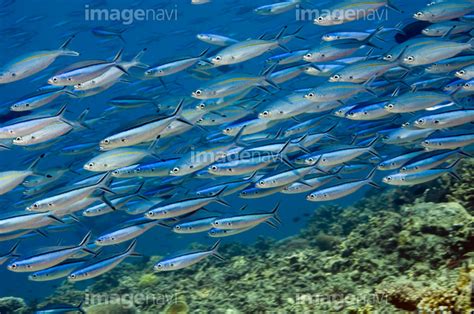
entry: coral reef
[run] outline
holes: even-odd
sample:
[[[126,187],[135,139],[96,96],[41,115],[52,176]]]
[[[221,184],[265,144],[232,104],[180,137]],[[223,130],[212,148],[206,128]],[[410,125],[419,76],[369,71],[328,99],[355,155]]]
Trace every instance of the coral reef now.
[[[333,312],[356,313],[394,313],[412,311],[423,313],[467,313],[471,311],[471,290],[474,267],[470,260],[474,243],[473,193],[472,189],[473,170],[471,161],[458,170],[462,180],[457,183],[443,177],[433,183],[405,189],[389,189],[381,193],[370,193],[360,201],[350,206],[319,206],[300,234],[279,241],[263,237],[258,237],[253,245],[231,243],[221,246],[221,254],[227,258],[223,262],[210,258],[190,268],[174,272],[154,274],[149,271],[160,257],[153,257],[134,264],[124,263],[88,286],[88,292],[141,296],[133,299],[126,309],[138,313],[185,313],[189,312],[218,313],[258,313],[271,312],[294,313],[322,313]],[[84,291],[76,290],[71,284],[65,284],[43,304],[64,302],[77,303]],[[94,313],[108,313],[99,307]]]
[[[31,310],[27,305],[23,299],[15,297],[2,297],[4,298],[0,298],[0,313],[5,314],[24,314],[31,313]]]

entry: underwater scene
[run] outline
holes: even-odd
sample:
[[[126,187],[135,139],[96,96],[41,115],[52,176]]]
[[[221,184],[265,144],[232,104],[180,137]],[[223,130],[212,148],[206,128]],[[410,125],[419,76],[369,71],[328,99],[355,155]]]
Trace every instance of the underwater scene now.
[[[234,0],[0,0],[0,314],[51,313],[129,314],[138,313],[437,313],[474,313],[474,0]]]

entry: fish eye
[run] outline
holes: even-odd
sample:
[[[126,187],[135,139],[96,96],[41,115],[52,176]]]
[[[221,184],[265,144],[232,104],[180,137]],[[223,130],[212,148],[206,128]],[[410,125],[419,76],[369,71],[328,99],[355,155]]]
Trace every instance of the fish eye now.
[[[315,96],[314,93],[308,93],[307,96],[310,97],[314,97]]]
[[[13,269],[17,268],[17,264],[12,264],[9,266]]]
[[[424,119],[418,119],[417,122],[419,124],[423,124],[424,123]]]
[[[393,104],[389,104],[388,103],[387,108],[392,109],[394,108],[394,105]]]
[[[264,181],[260,181],[259,184],[261,185],[265,185],[265,182]]]
[[[310,194],[309,197],[310,199],[314,199],[315,197],[315,195],[314,194]]]
[[[336,79],[340,79],[340,76],[336,74],[337,75],[335,75],[331,78],[338,80]]]
[[[92,162],[87,165],[91,168],[95,166],[95,163]]]
[[[57,82],[59,80],[55,77],[51,80],[53,80],[53,82]]]
[[[148,216],[153,216],[154,214],[154,212],[153,211],[149,211],[148,214]]]
[[[181,228],[181,226],[178,225],[174,227],[177,229],[178,230],[182,229]]]
[[[441,122],[439,120],[435,120],[434,122],[435,124],[439,124]]]
[[[195,93],[197,95],[201,95],[202,93],[202,91],[200,90],[196,90]]]
[[[470,83],[466,83],[464,86],[465,88],[469,88],[470,87]]]
[[[218,55],[218,56],[215,57],[216,62],[217,61],[221,61],[222,59],[222,57]]]
[[[72,78],[70,77],[67,78],[68,81],[72,81]]]
[[[207,106],[203,103],[201,103],[200,105],[199,103],[199,108],[202,109],[203,109]]]
[[[325,19],[321,16],[317,18],[318,21],[322,21]]]
[[[53,207],[53,204],[52,203],[48,203],[49,208],[50,207]]]
[[[223,131],[228,132],[232,131],[231,130],[230,128],[227,128]]]
[[[118,172],[120,171],[117,170],[113,171],[114,176],[115,175],[118,175],[120,173]]]
[[[126,138],[122,138],[121,140],[123,143],[127,142],[127,139]]]
[[[392,179],[392,177],[391,176],[387,176],[386,179],[387,181],[391,181]]]
[[[309,53],[305,55],[306,58],[310,58],[313,56],[311,55],[313,54]]]
[[[102,142],[105,144],[109,144],[110,142],[110,140],[108,139],[106,139]]]
[[[262,113],[263,116],[268,116],[269,114],[269,112],[267,111],[265,111],[263,112]]]
[[[315,160],[312,158],[313,157],[309,158],[308,159],[309,162],[313,162]]]
[[[73,279],[77,277],[76,276],[75,274],[71,274],[70,277],[71,278]]]
[[[17,137],[16,140],[17,141],[21,141],[23,139],[21,137]]]
[[[461,75],[464,75],[466,73],[465,70],[461,70],[457,72]]]
[[[16,73],[11,73],[11,76],[14,77],[16,76]]]
[[[391,59],[394,57],[390,54],[389,54],[384,57],[387,59]]]
[[[211,169],[215,171],[219,168],[216,166],[212,166]]]
[[[175,173],[176,173],[180,171],[180,168],[179,167],[175,167],[175,169],[174,167],[172,171]]]
[[[423,12],[417,12],[415,15],[415,16],[420,17],[424,15]]]
[[[413,57],[415,56],[408,56],[406,59],[408,60],[406,61],[413,62],[415,58]]]

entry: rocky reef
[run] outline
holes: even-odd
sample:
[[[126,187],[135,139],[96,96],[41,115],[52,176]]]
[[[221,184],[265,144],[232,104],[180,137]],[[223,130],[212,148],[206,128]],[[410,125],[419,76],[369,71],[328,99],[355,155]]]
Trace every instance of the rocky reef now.
[[[353,313],[402,313],[416,311],[420,313],[470,313],[472,309],[472,293],[474,265],[471,261],[471,253],[474,249],[474,168],[472,162],[466,162],[459,170],[461,182],[455,182],[446,176],[428,184],[400,189],[389,189],[383,192],[370,192],[358,203],[348,206],[319,206],[306,226],[298,235],[278,241],[261,237],[252,246],[235,243],[223,245],[220,251],[227,260],[221,261],[210,258],[190,268],[174,272],[155,274],[150,270],[159,257],[155,256],[133,263],[124,263],[91,284],[86,291],[77,290],[69,283],[64,284],[39,306],[55,303],[76,304],[85,298],[85,309],[91,313],[182,313],[192,312],[207,313],[328,313],[332,312]],[[107,296],[100,305],[88,305],[91,294]],[[0,298],[0,313],[11,313],[2,310],[8,300],[2,303]]]

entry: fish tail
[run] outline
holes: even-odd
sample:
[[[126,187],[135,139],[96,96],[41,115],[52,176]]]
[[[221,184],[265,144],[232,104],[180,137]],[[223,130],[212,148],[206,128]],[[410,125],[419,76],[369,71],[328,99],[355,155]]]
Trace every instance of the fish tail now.
[[[288,26],[286,25],[285,25],[276,36],[275,39],[275,40],[279,40],[284,34]]]
[[[87,245],[91,237],[92,233],[93,232],[89,231],[79,244],[78,247],[83,247]]]
[[[394,5],[392,0],[387,0],[387,2],[386,6],[390,9],[399,13],[404,13],[404,11],[400,9],[395,5]]]
[[[130,63],[133,67],[145,68],[149,68],[150,66],[142,62],[141,63],[141,59],[145,53],[148,49],[146,48],[144,48],[134,57]]]
[[[108,188],[108,184],[111,177],[111,172],[108,172],[100,178],[98,182],[93,185],[97,187],[97,188],[107,192],[109,193],[111,192]]]
[[[123,54],[123,50],[125,49],[121,48],[117,53],[114,58],[113,61],[114,62],[119,62],[121,59]]]
[[[70,43],[75,37],[75,35],[70,36],[62,45],[61,45],[59,49],[62,50],[66,50],[67,47]]]
[[[447,169],[448,170],[448,174],[456,180],[459,181],[461,181],[461,177],[457,174],[457,170],[456,168],[462,160],[461,158],[459,159],[458,159],[445,169]]]
[[[77,124],[82,127],[87,129],[91,129],[91,127],[86,123],[85,119],[88,114],[90,110],[89,108],[86,108],[79,116],[77,120]]]
[[[209,251],[211,254],[213,256],[219,259],[220,260],[224,260],[224,259],[218,252],[219,247],[221,242],[221,240],[218,240],[209,250]]]
[[[209,48],[208,48],[203,51],[201,53],[198,57],[198,58],[202,58],[205,57],[205,56],[209,50]]]
[[[470,45],[470,50],[474,50],[474,38],[472,38],[466,43]]]
[[[16,252],[17,249],[21,241],[17,241],[14,245],[9,251],[6,255],[6,256],[15,257],[19,257],[19,256]]]
[[[129,246],[124,253],[125,253],[129,255],[136,255],[134,254],[139,255],[133,252],[135,250],[137,242],[136,239],[134,240],[132,242]]]
[[[375,166],[369,173],[366,178],[365,180],[366,180],[368,184],[378,189],[382,188],[377,184],[374,181],[374,177],[376,173],[377,168]]]
[[[28,170],[33,171],[35,171],[36,166],[38,165],[39,161],[45,157],[46,153],[44,153],[42,154],[33,161],[28,168]]]
[[[280,207],[281,203],[282,202],[278,202],[274,208],[271,213],[272,214],[272,218],[279,224],[281,224],[282,223],[280,218],[278,214],[278,211]]]
[[[368,148],[368,152],[374,156],[380,158],[381,158],[380,154],[374,149],[376,148],[374,148],[380,138],[381,137],[377,135],[366,147]]]
[[[381,49],[381,48],[371,42],[371,41],[373,38],[377,38],[377,35],[384,30],[383,26],[379,26],[365,39],[364,39],[363,43],[369,46],[374,48]]]
[[[67,108],[67,104],[66,104],[62,106],[55,116],[58,117],[62,118],[64,114],[65,113]]]

